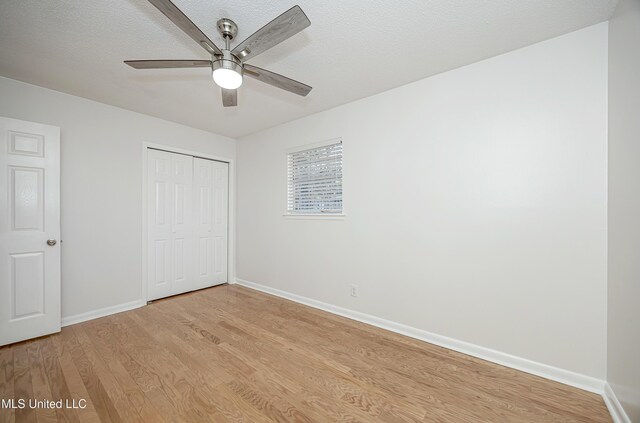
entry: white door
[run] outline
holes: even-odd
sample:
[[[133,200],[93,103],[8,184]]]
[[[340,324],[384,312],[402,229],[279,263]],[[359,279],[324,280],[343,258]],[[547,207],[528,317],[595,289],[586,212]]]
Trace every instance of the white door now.
[[[193,290],[192,265],[192,198],[193,158],[189,156],[148,149],[147,169],[148,185],[148,243],[147,247],[148,255],[148,299],[151,300]]]
[[[46,125],[0,117],[0,346],[60,331],[61,324],[60,293],[60,129]]]
[[[217,285],[227,282],[227,248],[228,226],[228,163],[209,160],[194,157],[194,265],[194,285],[196,289]]]

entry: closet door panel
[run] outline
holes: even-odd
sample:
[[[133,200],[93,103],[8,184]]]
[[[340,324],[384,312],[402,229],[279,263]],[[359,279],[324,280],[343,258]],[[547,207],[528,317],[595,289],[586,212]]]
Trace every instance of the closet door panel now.
[[[171,250],[172,266],[172,294],[187,292],[193,289],[192,266],[192,242],[193,238],[192,211],[193,157],[184,155],[171,153],[172,188],[171,205],[171,214],[172,246]]]
[[[147,175],[147,212],[148,237],[147,250],[147,264],[148,296],[150,300],[170,295],[172,294],[171,255],[172,234],[171,227],[171,157],[170,153],[153,150],[148,150]]]
[[[214,251],[213,257],[214,261],[214,284],[226,283],[228,279],[227,270],[227,264],[228,226],[228,186],[229,186],[228,173],[229,163],[217,162],[213,162],[213,200],[212,232]]]
[[[194,282],[195,288],[204,288],[213,284],[213,253],[211,243],[212,226],[213,192],[212,161],[196,158],[194,158],[194,189],[198,194],[194,196],[194,267],[195,273]]]
[[[194,196],[194,266],[195,272],[194,283],[197,288],[202,288],[227,282],[226,268],[227,234],[228,180],[228,164],[204,159],[194,158],[194,191],[198,191],[198,195]]]

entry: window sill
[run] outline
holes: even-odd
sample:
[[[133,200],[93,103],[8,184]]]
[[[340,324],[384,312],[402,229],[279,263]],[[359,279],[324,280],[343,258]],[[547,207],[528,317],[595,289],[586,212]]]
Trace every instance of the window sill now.
[[[336,213],[328,214],[322,213],[324,214],[284,214],[283,217],[287,219],[300,220],[343,220],[346,218],[346,214],[340,213]]]

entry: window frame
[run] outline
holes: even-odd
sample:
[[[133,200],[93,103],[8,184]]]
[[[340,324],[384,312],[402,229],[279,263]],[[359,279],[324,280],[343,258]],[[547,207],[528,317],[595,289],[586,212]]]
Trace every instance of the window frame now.
[[[344,220],[346,216],[345,210],[344,181],[344,143],[341,137],[337,137],[323,141],[309,144],[295,146],[287,149],[284,156],[285,164],[285,179],[284,212],[283,216],[288,219],[301,220]],[[327,146],[338,143],[342,144],[343,151],[342,152],[342,210],[338,213],[301,213],[289,212],[288,207],[288,202],[289,178],[288,180],[289,167],[288,158],[290,154]]]

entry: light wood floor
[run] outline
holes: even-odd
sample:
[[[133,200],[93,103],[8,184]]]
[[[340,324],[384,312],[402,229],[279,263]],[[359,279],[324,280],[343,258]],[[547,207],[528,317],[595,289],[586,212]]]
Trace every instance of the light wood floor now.
[[[143,308],[64,328],[59,334],[0,348],[0,398],[87,399],[87,408],[74,410],[30,409],[0,410],[0,422],[135,422],[264,421],[335,422],[611,422],[605,406],[599,396],[297,304],[231,284],[156,302]]]

